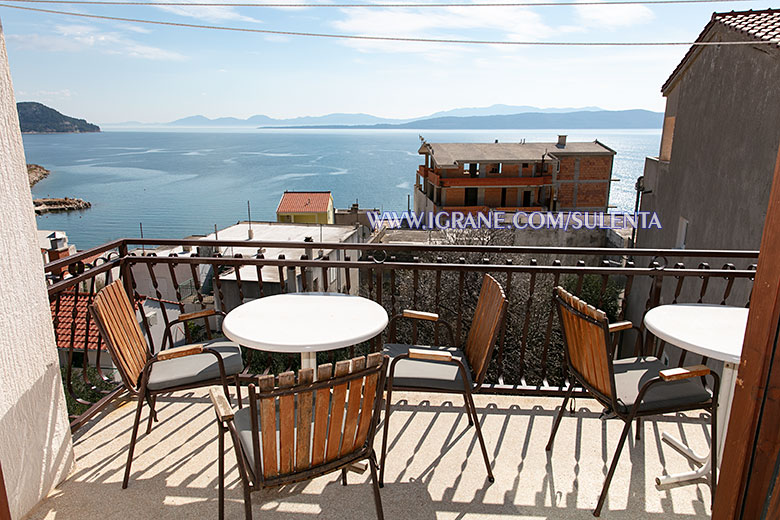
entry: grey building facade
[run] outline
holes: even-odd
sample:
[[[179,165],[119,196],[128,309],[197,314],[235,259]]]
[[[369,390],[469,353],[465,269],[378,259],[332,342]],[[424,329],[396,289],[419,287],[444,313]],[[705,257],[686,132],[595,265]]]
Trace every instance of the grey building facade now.
[[[692,46],[661,89],[667,100],[659,157],[648,157],[645,166],[641,211],[657,212],[663,229],[638,230],[636,244],[641,248],[718,249],[759,250],[780,139],[780,10],[714,13],[696,42],[746,42],[741,44]],[[630,319],[638,324],[641,320],[649,287],[635,287],[629,302]],[[745,305],[750,296],[749,284],[734,284],[726,302],[733,305]],[[702,288],[691,282],[677,296],[677,302],[697,302]],[[726,281],[720,280],[717,287],[709,287],[704,303],[720,303],[726,288]],[[719,258],[708,262],[710,268],[718,269],[730,262],[738,269],[746,269],[745,261]],[[674,284],[670,282],[661,295],[661,303],[670,303],[674,297]],[[684,260],[685,267],[699,267]]]

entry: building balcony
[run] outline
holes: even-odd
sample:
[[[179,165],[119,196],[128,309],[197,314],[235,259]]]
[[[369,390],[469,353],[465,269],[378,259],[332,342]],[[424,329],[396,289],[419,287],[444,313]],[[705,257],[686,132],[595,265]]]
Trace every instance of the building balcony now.
[[[530,187],[553,186],[553,179],[551,175],[531,177],[503,176],[499,175],[490,177],[470,177],[466,175],[455,177],[443,177],[435,173],[433,170],[421,166],[418,170],[419,174],[437,187],[448,188],[492,188],[515,187]]]
[[[562,285],[609,314],[611,321],[630,320],[640,326],[644,312],[664,302],[700,301],[744,306],[750,297],[758,252],[545,247],[500,245],[275,242],[215,240],[126,239],[46,264],[46,271],[67,273],[49,277],[49,292],[55,324],[64,301],[73,295],[91,302],[98,287],[117,277],[125,281],[136,301],[148,297],[175,302],[158,310],[161,323],[175,318],[176,303],[230,309],[232,293],[242,302],[252,286],[262,298],[272,289],[263,267],[278,270],[274,291],[312,291],[311,273],[338,282],[319,289],[356,294],[378,301],[392,316],[407,308],[436,312],[453,324],[453,342],[463,346],[469,329],[482,273],[491,273],[504,287],[509,303],[506,326],[497,342],[486,382],[474,399],[496,481],[488,483],[482,457],[458,395],[394,392],[387,467],[381,495],[386,518],[586,518],[595,506],[623,422],[602,417],[602,407],[580,392],[575,399],[576,415],[565,414],[552,453],[544,450],[567,380],[558,321],[550,297],[553,286]],[[150,434],[139,437],[129,489],[120,489],[136,401],[113,385],[110,368],[82,370],[81,359],[91,363],[90,350],[101,350],[83,335],[63,336],[65,387],[70,399],[96,402],[73,413],[76,470],[28,518],[124,518],[130,510],[138,518],[217,517],[217,425],[206,391],[194,390],[160,396],[157,408],[160,419]],[[704,481],[657,487],[655,477],[697,467],[661,439],[663,431],[683,438],[696,452],[705,453],[709,444],[709,415],[701,411],[643,419],[640,440],[630,440],[623,453],[602,516],[609,518],[707,518],[710,513],[710,485]],[[374,518],[368,472],[349,475],[349,486],[341,486],[338,473],[252,495],[258,518]],[[242,518],[243,500],[234,453],[228,440],[226,518]],[[250,373],[298,368],[299,355],[265,354],[247,357]],[[441,344],[447,336],[430,324],[394,330],[402,342]],[[322,363],[379,349],[389,334],[346,349],[320,354]],[[357,251],[358,255],[345,260],[300,257],[309,249]],[[275,258],[238,252],[280,248],[301,250],[301,255]],[[619,352],[636,352],[633,337],[626,334],[618,340]],[[81,317],[85,305],[67,307],[74,323]],[[662,344],[648,342],[645,353],[657,353]],[[244,269],[255,269],[254,279],[235,275]],[[148,254],[130,254],[134,246],[144,246]],[[148,313],[141,315],[144,330],[150,332]],[[162,341],[151,332],[152,349]],[[91,381],[101,385],[87,397]],[[140,294],[143,287],[155,294]],[[381,422],[376,447],[381,443]]]

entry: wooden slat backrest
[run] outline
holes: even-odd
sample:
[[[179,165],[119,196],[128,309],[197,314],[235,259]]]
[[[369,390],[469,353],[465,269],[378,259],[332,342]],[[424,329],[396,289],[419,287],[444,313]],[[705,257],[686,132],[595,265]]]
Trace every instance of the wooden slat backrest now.
[[[507,301],[502,287],[492,276],[485,274],[474,316],[465,347],[465,354],[472,369],[476,383],[481,384],[484,379],[487,367],[498,335],[503,321],[507,306]]]
[[[612,396],[612,383],[610,373],[610,364],[609,347],[606,340],[609,323],[605,313],[597,309],[569,293],[561,287],[557,287],[556,291],[559,298],[559,307],[565,339],[565,346],[571,366],[584,378],[586,383],[606,396]],[[596,321],[597,323],[592,322],[579,315],[575,310]]]
[[[337,362],[334,370],[331,364],[319,365],[317,372],[318,380],[313,382],[314,371],[310,369],[299,370],[297,385],[293,371],[279,374],[276,388],[273,375],[260,376],[257,381],[257,390],[252,384],[249,399],[256,459],[251,461],[255,474],[261,474],[265,480],[283,478],[289,475],[315,469],[319,466],[356,453],[365,448],[376,426],[378,394],[386,366],[382,354],[375,353],[368,356]]]
[[[145,338],[138,323],[132,306],[121,281],[117,280],[103,288],[96,296],[90,308],[103,338],[107,345],[126,385],[132,388],[138,388],[141,373],[150,356]]]

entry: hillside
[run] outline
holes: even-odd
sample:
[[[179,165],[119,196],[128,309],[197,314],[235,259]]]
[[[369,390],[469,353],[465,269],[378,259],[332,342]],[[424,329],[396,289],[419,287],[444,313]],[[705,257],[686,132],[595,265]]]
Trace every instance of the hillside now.
[[[55,110],[40,103],[34,102],[21,102],[16,104],[22,133],[67,133],[100,132],[99,126],[89,123],[85,120],[66,116]]]
[[[330,125],[306,126],[306,128],[342,128],[363,129],[367,128],[382,129],[400,128],[409,129],[467,129],[471,130],[484,129],[628,129],[662,128],[663,113],[641,110],[605,111],[581,111],[565,113],[523,113],[507,115],[456,117],[452,116],[431,118],[401,124],[343,125]],[[284,128],[304,128],[301,126],[288,126]]]

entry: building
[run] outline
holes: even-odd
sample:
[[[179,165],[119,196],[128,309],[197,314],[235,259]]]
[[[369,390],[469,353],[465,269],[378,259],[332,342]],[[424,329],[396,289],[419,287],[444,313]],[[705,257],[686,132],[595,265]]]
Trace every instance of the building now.
[[[641,211],[657,212],[662,229],[638,229],[636,247],[653,249],[668,248],[722,250],[759,250],[780,140],[780,9],[761,11],[714,13],[696,42],[734,41],[751,43],[746,45],[692,46],[660,90],[666,99],[665,116],[659,156],[646,158],[642,187]],[[627,317],[639,324],[650,285],[645,279],[634,285],[628,305],[634,312]],[[699,301],[701,285],[688,283],[676,295],[669,286],[660,296],[661,303]],[[707,257],[684,261],[686,267],[694,268],[705,261],[711,269],[719,269],[729,262],[739,269],[747,269],[746,260]],[[732,301],[746,301],[750,295],[746,287],[730,289]],[[704,303],[720,303],[725,287],[710,292]]]
[[[379,213],[379,209],[370,209],[360,208],[357,202],[347,209],[335,209],[335,219],[334,223],[337,225],[354,225],[356,224],[364,226],[369,229],[373,229],[368,214],[371,213]]]
[[[307,224],[290,224],[267,222],[251,222],[254,241],[275,242],[320,242],[363,243],[368,235],[361,226],[347,226]],[[231,268],[220,273],[219,278],[226,312],[247,301],[260,297],[257,268],[253,266],[240,267],[238,274]],[[332,268],[326,269],[307,269],[305,285],[308,291],[342,292],[346,290],[346,276],[343,270]],[[286,290],[304,291],[304,284],[300,271],[285,272],[282,280],[278,267],[266,266],[261,269],[263,294],[267,296],[282,292],[281,283],[286,284]],[[302,250],[298,248],[268,248],[261,250],[265,258],[276,259],[282,255],[286,258],[300,258],[303,254],[314,260],[327,256],[329,260],[344,260],[346,256],[355,259],[360,258],[360,252],[356,250]],[[202,238],[206,240],[246,240],[249,232],[249,222],[241,222]],[[255,257],[258,253],[257,247],[220,247],[219,251],[224,257],[239,254],[245,257]],[[357,269],[350,273],[350,287],[354,292],[359,286]],[[221,308],[219,298],[214,298],[216,307]],[[209,252],[199,247],[201,257]]]
[[[780,138],[780,9],[762,11],[715,13],[698,38],[696,42],[738,41],[752,42],[756,45],[693,46],[661,88],[666,104],[662,141],[658,157],[647,157],[644,173],[641,210],[657,212],[663,229],[638,230],[637,245],[644,248],[735,249],[759,249]]]
[[[425,163],[418,168],[414,193],[414,208],[416,212],[460,211],[471,212],[494,210],[508,211],[606,211],[608,207],[613,161],[616,152],[598,141],[590,142],[567,142],[567,136],[560,135],[557,143],[498,143],[430,143],[423,141],[418,153],[425,156]]]
[[[308,192],[297,192],[285,191],[281,199],[277,209],[277,222],[286,223],[317,224],[334,224],[335,220],[334,215],[334,207],[332,195],[330,191]]]

